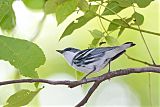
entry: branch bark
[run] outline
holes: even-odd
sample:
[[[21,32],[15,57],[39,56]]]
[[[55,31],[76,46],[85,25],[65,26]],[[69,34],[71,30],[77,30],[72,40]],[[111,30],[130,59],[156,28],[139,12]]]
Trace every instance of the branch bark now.
[[[97,88],[101,82],[102,82],[111,78],[117,77],[120,76],[128,75],[134,73],[145,73],[147,72],[160,73],[160,67],[143,67],[141,68],[134,68],[122,69],[114,71],[107,73],[104,74],[97,77],[88,78],[84,80],[74,81],[64,80],[66,81],[57,81],[42,79],[24,79],[14,80],[4,81],[0,82],[0,86],[5,85],[19,83],[32,83],[37,82],[46,83],[52,85],[65,85],[71,88],[73,88],[79,86],[83,84],[88,84],[86,83],[94,82],[93,86],[91,87],[86,95],[76,106],[76,107],[83,106],[88,101],[90,97]]]

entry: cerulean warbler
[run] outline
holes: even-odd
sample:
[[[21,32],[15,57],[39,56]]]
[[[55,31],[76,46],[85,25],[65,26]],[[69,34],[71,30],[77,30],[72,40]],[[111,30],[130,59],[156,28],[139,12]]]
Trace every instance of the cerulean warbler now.
[[[83,78],[85,78],[90,74],[93,72],[97,72],[101,70],[107,66],[109,63],[109,72],[110,70],[110,62],[117,58],[125,52],[127,48],[129,48],[135,45],[133,42],[127,42],[119,46],[107,47],[101,47],[88,49],[82,50],[77,49],[73,48],[66,48],[63,50],[58,50],[56,51],[60,53],[65,56],[64,57],[70,66],[71,66],[77,70],[81,72],[87,73],[87,75]]]

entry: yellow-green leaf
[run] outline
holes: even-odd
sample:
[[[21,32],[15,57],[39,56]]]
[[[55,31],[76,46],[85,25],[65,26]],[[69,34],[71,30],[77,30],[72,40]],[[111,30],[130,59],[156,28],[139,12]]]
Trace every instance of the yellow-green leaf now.
[[[65,30],[60,38],[60,40],[65,37],[69,35],[75,30],[81,27],[87,23],[89,21],[95,17],[96,17],[96,14],[95,14],[98,8],[98,6],[96,5],[92,5],[91,7],[90,5],[90,10],[85,13],[84,16],[82,16],[75,20],[79,21],[76,23],[74,21],[70,24],[69,24]]]
[[[47,0],[45,4],[44,11],[46,14],[55,13],[56,11],[57,6],[66,0]]]
[[[111,23],[109,24],[108,31],[112,31],[117,30],[120,26],[127,27],[128,27],[128,25],[124,20],[120,19],[113,19]]]
[[[118,45],[118,43],[117,39],[113,38],[115,37],[110,36],[106,36],[105,39],[108,44],[112,46]]]
[[[0,26],[2,30],[10,30],[14,28],[16,24],[16,19],[15,14],[12,7],[13,0],[0,0]]]
[[[59,24],[63,22],[67,17],[75,11],[77,7],[77,2],[78,4],[77,0],[65,0],[65,1],[59,4],[56,9],[56,19],[58,23]]]
[[[9,97],[7,101],[5,106],[3,107],[18,107],[26,105],[30,102],[31,102],[33,98],[37,95],[42,88],[37,89],[36,91],[32,91],[25,89],[19,91]]]
[[[45,2],[45,0],[23,0],[23,2],[28,8],[35,9],[43,9]]]
[[[85,0],[78,0],[78,6],[80,9],[81,10],[84,12],[88,11],[89,10],[89,6],[87,1]]]
[[[94,38],[98,39],[104,37],[104,36],[103,32],[100,31],[96,29],[92,30],[94,31],[90,31],[91,34]]]
[[[132,16],[132,18],[136,19],[133,21],[136,22],[131,25],[142,25],[144,21],[144,16],[142,14],[135,12]]]
[[[113,15],[119,12],[125,8],[120,6],[119,5],[117,2],[113,1],[111,2],[109,2],[105,8],[105,9],[102,14],[103,15]]]

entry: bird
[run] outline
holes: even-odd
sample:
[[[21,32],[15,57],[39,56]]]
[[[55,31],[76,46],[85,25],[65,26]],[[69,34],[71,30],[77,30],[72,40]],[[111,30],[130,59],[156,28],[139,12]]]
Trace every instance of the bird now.
[[[109,69],[108,72],[110,72],[110,63],[114,60],[120,56],[124,53],[125,53],[126,49],[127,49],[136,45],[135,43],[131,42],[127,42],[119,46],[107,47],[101,47],[93,48],[82,50],[70,47],[66,48],[62,50],[55,50],[58,52],[63,55],[68,64],[78,71],[85,73],[87,74],[81,79],[86,79],[87,76],[94,72],[98,72],[105,68],[108,64],[109,65]]]

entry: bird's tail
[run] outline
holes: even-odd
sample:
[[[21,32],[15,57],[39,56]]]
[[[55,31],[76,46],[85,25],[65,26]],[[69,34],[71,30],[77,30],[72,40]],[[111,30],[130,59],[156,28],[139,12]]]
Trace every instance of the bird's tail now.
[[[127,42],[123,44],[120,46],[120,47],[125,50],[126,49],[130,47],[137,45],[136,44],[132,42]]]

